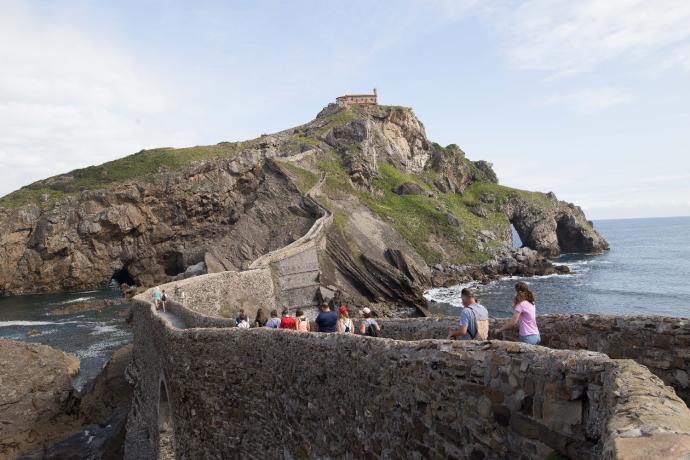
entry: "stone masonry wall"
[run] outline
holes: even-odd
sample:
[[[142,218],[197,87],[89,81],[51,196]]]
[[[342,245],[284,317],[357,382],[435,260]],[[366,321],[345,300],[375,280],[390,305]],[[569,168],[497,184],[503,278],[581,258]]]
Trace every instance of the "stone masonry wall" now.
[[[545,315],[537,317],[542,340],[541,345],[556,349],[583,349],[604,353],[613,359],[624,358],[631,359],[646,366],[666,383],[674,388],[678,394],[686,403],[690,403],[690,320],[683,318],[629,316],[584,315]],[[415,340],[447,337],[448,333],[457,323],[457,318],[445,317],[420,320],[381,320],[384,327],[383,336],[404,340]],[[493,333],[505,321],[493,319],[490,328],[490,338],[502,338],[508,340],[517,340],[517,328],[498,337]]]
[[[274,292],[274,285],[270,269],[266,268],[239,272],[228,271],[204,275],[164,284],[158,288],[165,289],[170,298],[205,316],[218,317],[222,314],[232,316],[243,307],[252,317],[260,306],[269,311],[277,306]],[[143,295],[150,298],[152,289],[148,289]]]
[[[174,329],[160,319],[148,303],[136,300],[134,307],[135,351],[128,374],[135,383],[135,396],[128,422],[126,459],[157,458],[159,387],[164,380],[172,406],[176,458],[430,458],[542,458],[554,450],[572,458],[599,458],[603,451],[610,458],[623,458],[631,443],[663,437],[663,445],[687,445],[690,428],[690,411],[673,393],[643,367],[629,361],[615,361],[599,353],[560,351],[508,342],[457,342],[433,340],[409,342],[360,336],[260,329]],[[394,331],[393,323],[385,323],[384,330]]]

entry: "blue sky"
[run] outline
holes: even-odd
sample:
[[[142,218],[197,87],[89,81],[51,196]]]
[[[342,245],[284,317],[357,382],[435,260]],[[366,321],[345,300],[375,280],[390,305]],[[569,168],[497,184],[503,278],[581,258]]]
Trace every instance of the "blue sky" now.
[[[157,146],[187,146],[250,138],[306,122],[338,94],[378,89],[381,103],[413,107],[433,141],[459,144],[471,158],[492,161],[503,184],[532,190],[553,191],[561,198],[581,205],[591,218],[690,215],[690,2],[683,0],[604,0],[448,1],[421,0],[333,2],[319,1],[264,2],[102,1],[0,1],[0,195],[41,178]]]

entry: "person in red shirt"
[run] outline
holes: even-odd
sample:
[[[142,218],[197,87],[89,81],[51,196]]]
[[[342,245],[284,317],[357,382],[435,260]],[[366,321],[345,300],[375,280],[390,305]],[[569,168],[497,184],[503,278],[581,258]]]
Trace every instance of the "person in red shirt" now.
[[[283,329],[289,329],[296,330],[297,328],[296,322],[295,318],[289,315],[289,312],[287,308],[286,308],[282,311],[282,315],[280,324],[280,328]]]

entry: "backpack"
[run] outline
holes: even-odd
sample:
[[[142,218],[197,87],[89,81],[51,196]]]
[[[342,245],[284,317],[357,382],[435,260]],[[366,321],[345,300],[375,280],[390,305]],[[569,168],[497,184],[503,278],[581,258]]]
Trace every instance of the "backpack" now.
[[[374,321],[370,321],[365,330],[365,334],[368,336],[373,337],[378,337],[378,332]]]
[[[486,320],[478,320],[475,312],[471,306],[465,308],[468,308],[472,314],[472,317],[475,323],[476,331],[475,335],[470,337],[474,340],[482,340],[480,341],[488,340],[489,332],[489,323],[488,319]],[[468,329],[468,335],[469,333],[469,327]]]

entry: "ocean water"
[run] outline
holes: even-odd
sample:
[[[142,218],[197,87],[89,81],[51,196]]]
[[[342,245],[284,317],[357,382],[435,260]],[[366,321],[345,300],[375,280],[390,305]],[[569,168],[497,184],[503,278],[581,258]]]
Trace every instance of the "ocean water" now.
[[[690,317],[690,217],[675,218],[608,220],[594,221],[595,227],[609,242],[611,250],[600,255],[565,254],[554,262],[568,265],[573,273],[569,275],[557,275],[530,278],[514,277],[484,285],[472,285],[481,303],[486,306],[492,316],[505,317],[512,315],[512,299],[514,295],[514,284],[519,280],[527,282],[536,293],[538,313],[591,313],[625,315],[656,315]],[[438,302],[432,305],[432,311],[452,315],[459,315],[460,291],[464,286],[455,286],[447,289],[434,289],[426,293],[427,299]]]
[[[132,335],[125,323],[125,317],[128,307],[128,301],[122,298],[118,288],[92,291],[60,294],[32,295],[0,297],[0,338],[45,344],[77,355],[81,362],[80,372],[73,383],[76,388],[81,388],[85,382],[96,375],[114,350],[131,341]],[[120,299],[117,305],[109,306],[100,311],[88,311],[67,315],[55,315],[50,312],[55,309],[65,307],[76,302],[103,298]],[[27,336],[28,331],[36,331],[39,335]]]

